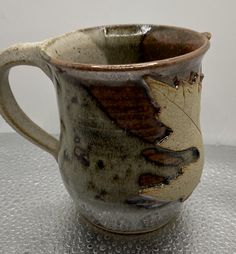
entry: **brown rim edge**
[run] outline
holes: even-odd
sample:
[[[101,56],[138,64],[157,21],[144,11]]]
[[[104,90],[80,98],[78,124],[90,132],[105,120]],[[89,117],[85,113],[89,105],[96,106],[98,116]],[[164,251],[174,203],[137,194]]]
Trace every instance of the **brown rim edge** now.
[[[120,25],[106,25],[81,29],[76,30],[48,40],[44,41],[41,46],[41,54],[44,59],[48,62],[60,68],[68,68],[81,70],[86,71],[106,71],[104,72],[113,71],[130,71],[143,70],[153,68],[164,67],[194,59],[202,55],[209,49],[210,45],[211,33],[207,32],[198,32],[191,29],[181,27],[173,26],[162,25],[146,24],[122,24]],[[147,62],[130,64],[105,65],[88,64],[78,63],[61,60],[54,58],[47,54],[47,48],[51,45],[57,40],[64,37],[68,36],[79,31],[86,31],[94,29],[100,29],[108,27],[118,27],[121,26],[140,26],[163,27],[177,29],[196,33],[203,38],[204,42],[202,46],[195,50],[186,54],[175,57]]]

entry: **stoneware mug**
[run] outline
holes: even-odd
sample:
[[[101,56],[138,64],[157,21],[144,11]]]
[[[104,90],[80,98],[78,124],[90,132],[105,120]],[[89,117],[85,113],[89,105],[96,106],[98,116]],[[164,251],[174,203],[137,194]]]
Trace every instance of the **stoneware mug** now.
[[[62,178],[67,189],[82,215],[94,224],[110,231],[122,233],[139,233],[155,230],[178,215],[182,202],[189,197],[199,182],[203,167],[204,154],[199,120],[200,102],[203,75],[201,69],[201,61],[209,46],[210,34],[198,32],[183,28],[153,25],[116,25],[91,28],[76,31],[38,43],[19,43],[0,53],[0,112],[7,122],[19,133],[54,156],[58,162]],[[59,141],[47,133],[30,120],[18,106],[10,89],[8,78],[9,69],[17,65],[30,65],[39,67],[53,82],[56,90],[60,119],[60,136]]]

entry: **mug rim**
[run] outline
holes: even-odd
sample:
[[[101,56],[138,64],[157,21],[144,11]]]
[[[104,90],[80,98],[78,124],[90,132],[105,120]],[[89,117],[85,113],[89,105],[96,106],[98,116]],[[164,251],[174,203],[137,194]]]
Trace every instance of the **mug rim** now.
[[[68,68],[89,71],[128,71],[143,70],[153,68],[166,67],[171,65],[178,64],[184,62],[193,60],[193,59],[204,55],[210,46],[210,42],[211,34],[208,32],[198,32],[192,29],[182,27],[165,25],[145,24],[118,24],[116,25],[104,25],[91,27],[80,29],[75,30],[45,41],[43,43],[41,46],[41,54],[44,59],[48,62],[60,68]],[[138,63],[120,64],[92,64],[76,62],[58,59],[58,58],[50,56],[47,52],[47,48],[60,38],[67,37],[74,33],[79,32],[84,32],[92,30],[97,30],[107,28],[132,27],[137,27],[139,26],[146,26],[160,28],[172,29],[189,32],[197,35],[199,38],[203,39],[203,44],[198,48],[192,51],[178,56],[157,60]]]

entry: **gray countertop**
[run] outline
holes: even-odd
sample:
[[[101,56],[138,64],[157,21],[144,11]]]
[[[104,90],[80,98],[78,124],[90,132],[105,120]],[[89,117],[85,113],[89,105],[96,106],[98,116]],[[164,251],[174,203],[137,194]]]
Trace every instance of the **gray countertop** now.
[[[15,253],[24,254],[57,253],[61,254],[72,253],[119,253],[123,254],[150,253],[204,253],[209,254],[213,253],[226,254],[236,253],[236,147],[222,146],[206,146],[206,159],[204,173],[201,182],[193,194],[185,203],[180,216],[166,226],[155,232],[137,236],[124,236],[107,233],[92,226],[81,218],[63,185],[57,165],[52,157],[16,134],[0,134],[0,253],[7,254]]]

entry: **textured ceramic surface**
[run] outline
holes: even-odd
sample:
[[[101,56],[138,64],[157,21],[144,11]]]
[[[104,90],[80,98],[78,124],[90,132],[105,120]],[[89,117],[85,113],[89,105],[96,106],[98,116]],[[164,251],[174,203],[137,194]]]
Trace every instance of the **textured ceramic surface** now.
[[[235,156],[236,152],[236,147],[222,146],[206,146],[206,156],[204,169],[201,182],[188,200],[184,202],[182,211],[176,220],[172,220],[169,224],[154,232],[137,236],[112,234],[93,227],[82,218],[78,212],[75,205],[64,188],[56,162],[46,153],[31,144],[16,134],[0,134],[0,141],[0,235],[0,254],[7,254],[83,254],[198,254],[231,254],[236,253],[236,203],[235,194],[236,176],[235,172],[236,164]]]
[[[209,36],[189,30],[171,27],[143,25],[130,25],[93,28],[77,31],[36,45],[34,57],[27,63],[31,64],[36,58],[38,64],[54,82],[57,94],[61,126],[60,142],[40,130],[37,136],[30,126],[21,126],[22,121],[13,120],[13,106],[6,100],[10,96],[4,87],[6,76],[2,75],[1,110],[4,117],[22,134],[54,155],[57,160],[65,186],[83,215],[95,224],[112,231],[129,233],[146,232],[160,227],[176,216],[180,210],[181,202],[189,197],[199,182],[202,173],[204,156],[199,120],[201,90],[203,75],[201,71],[201,60],[209,45]],[[3,71],[8,59],[9,50],[2,53]],[[25,54],[16,53],[20,64]],[[25,47],[12,49],[24,53]]]

